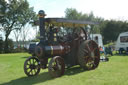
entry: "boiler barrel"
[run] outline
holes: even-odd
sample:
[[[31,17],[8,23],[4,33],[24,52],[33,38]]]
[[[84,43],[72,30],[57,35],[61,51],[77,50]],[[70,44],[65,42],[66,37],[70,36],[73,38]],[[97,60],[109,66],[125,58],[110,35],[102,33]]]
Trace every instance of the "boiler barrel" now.
[[[55,56],[62,55],[66,54],[69,50],[70,49],[69,46],[65,46],[65,47],[61,45],[57,45],[55,46],[45,46],[45,55],[51,55]]]

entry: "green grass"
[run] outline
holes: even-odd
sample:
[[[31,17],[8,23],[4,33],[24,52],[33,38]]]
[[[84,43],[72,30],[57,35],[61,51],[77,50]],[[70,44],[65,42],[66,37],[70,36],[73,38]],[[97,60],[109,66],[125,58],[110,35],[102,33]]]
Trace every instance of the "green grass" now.
[[[23,65],[26,58],[26,57],[30,56],[29,54],[25,53],[18,53],[14,54],[0,54],[0,85],[128,85],[128,56],[113,56],[109,58],[111,60],[108,62],[100,62],[100,64],[98,68],[94,70],[90,71],[84,71],[78,66],[76,66],[67,70],[66,70],[65,74],[61,77],[57,78],[52,78],[49,74],[47,69],[45,70],[41,70],[40,74],[36,76],[32,77],[28,77],[24,74]]]

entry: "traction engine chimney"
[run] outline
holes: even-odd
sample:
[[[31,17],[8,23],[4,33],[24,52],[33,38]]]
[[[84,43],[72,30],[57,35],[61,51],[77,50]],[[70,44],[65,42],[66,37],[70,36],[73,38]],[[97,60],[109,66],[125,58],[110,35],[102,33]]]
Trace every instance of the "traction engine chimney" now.
[[[41,43],[45,43],[45,39],[46,41],[45,36],[45,18],[44,18],[46,15],[44,11],[42,10],[41,9],[38,13],[39,17],[39,24],[40,36],[40,41]]]

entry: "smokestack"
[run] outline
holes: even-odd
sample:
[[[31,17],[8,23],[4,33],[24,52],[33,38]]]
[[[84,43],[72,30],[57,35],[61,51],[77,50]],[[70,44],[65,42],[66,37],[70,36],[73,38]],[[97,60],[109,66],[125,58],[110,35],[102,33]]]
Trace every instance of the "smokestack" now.
[[[46,15],[44,11],[42,10],[41,9],[38,13],[39,17],[39,24],[40,36],[40,42],[43,43],[44,43],[46,39],[45,36],[45,18],[44,18]]]

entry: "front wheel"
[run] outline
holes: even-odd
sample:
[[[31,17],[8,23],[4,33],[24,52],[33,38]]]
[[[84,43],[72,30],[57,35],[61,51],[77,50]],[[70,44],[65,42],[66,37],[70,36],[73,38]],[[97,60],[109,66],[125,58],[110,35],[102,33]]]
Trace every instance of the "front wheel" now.
[[[49,72],[52,77],[59,77],[63,75],[65,70],[64,58],[63,60],[63,58],[59,56],[56,56],[52,58],[49,63],[48,68]]]
[[[27,76],[33,76],[39,74],[40,70],[40,66],[39,61],[36,57],[29,57],[24,63],[24,71]]]

